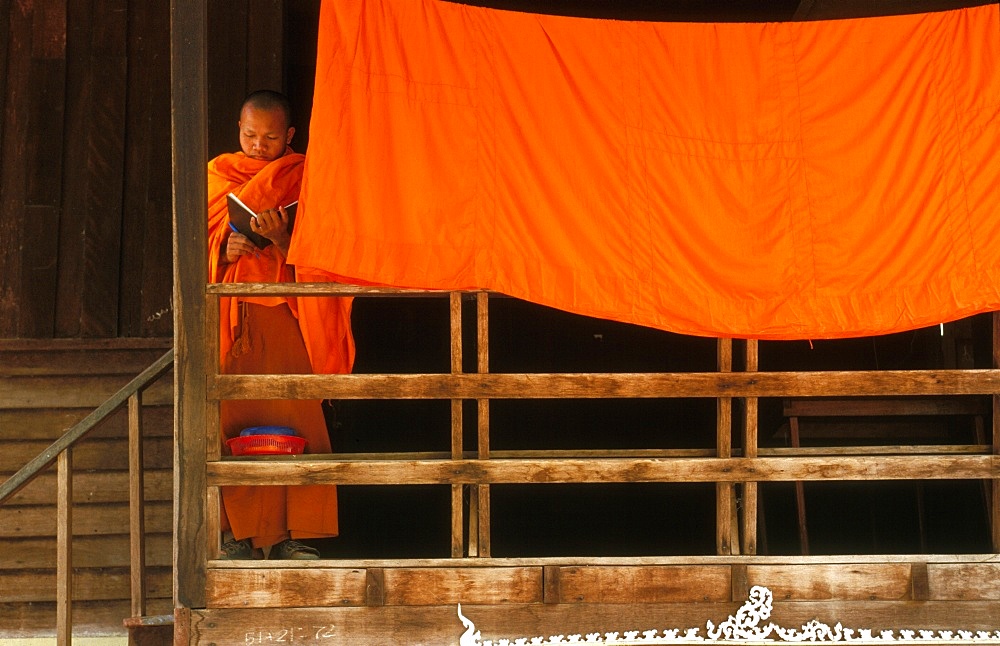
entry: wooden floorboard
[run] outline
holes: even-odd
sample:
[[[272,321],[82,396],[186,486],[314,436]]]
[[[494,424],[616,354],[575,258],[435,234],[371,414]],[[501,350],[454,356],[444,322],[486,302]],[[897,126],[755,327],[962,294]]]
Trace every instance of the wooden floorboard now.
[[[361,608],[318,608],[193,610],[191,620],[191,644],[239,643],[253,646],[285,640],[311,644],[328,643],[343,646],[368,646],[375,644],[445,646],[458,645],[465,628],[458,614],[458,604],[438,606]],[[481,640],[496,643],[557,635],[580,635],[576,640],[583,643],[589,634],[601,636],[614,631],[624,637],[628,631],[665,630],[678,629],[682,633],[695,628],[705,638],[710,620],[716,627],[740,610],[741,602],[720,603],[650,604],[569,604],[461,605],[461,612],[480,633]],[[832,627],[839,623],[848,628],[872,630],[875,637],[883,630],[951,630],[960,629],[995,631],[1000,611],[1000,601],[963,603],[846,601],[842,602],[775,602],[769,621],[784,628],[800,628],[815,619]]]

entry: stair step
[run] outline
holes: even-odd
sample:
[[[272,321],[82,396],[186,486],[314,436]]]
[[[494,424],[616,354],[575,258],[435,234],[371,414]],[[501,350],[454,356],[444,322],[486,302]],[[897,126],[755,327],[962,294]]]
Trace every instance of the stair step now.
[[[174,617],[171,613],[164,615],[156,615],[133,617],[128,617],[123,620],[124,627],[140,627],[166,625],[173,625],[174,621]]]
[[[123,625],[128,629],[130,646],[171,646],[173,642],[174,615],[152,615],[150,616],[128,617],[123,620]]]

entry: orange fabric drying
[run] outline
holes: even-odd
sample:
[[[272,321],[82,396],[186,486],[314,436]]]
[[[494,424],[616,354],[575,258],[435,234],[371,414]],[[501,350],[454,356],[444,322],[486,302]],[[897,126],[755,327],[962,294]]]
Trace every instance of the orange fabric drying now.
[[[311,372],[349,372],[353,366],[354,348],[350,325],[351,298],[238,297],[220,299],[220,369],[223,374],[307,374]],[[209,279],[214,282],[295,282],[296,274],[273,244],[252,256],[242,256],[234,263],[224,263],[220,259],[230,234],[226,195],[233,191],[256,212],[298,199],[303,167],[303,155],[290,151],[272,163],[251,159],[242,153],[224,154],[208,162]],[[335,536],[338,532],[337,496],[335,486],[242,486],[222,488],[222,529],[231,529],[236,539],[251,538],[255,547],[267,547],[289,537],[301,539]],[[222,401],[220,410],[223,453],[229,453],[225,440],[236,436],[246,427],[272,425],[293,427],[307,442],[308,453],[329,453],[332,448],[320,400],[267,400]]]
[[[996,4],[929,14],[800,23],[720,24],[626,22],[511,12],[431,0],[342,0],[322,3],[313,112],[297,231],[289,261],[334,280],[430,288],[484,288],[570,311],[697,335],[766,338],[820,338],[878,334],[915,328],[1000,308],[1000,113],[1000,31]]]

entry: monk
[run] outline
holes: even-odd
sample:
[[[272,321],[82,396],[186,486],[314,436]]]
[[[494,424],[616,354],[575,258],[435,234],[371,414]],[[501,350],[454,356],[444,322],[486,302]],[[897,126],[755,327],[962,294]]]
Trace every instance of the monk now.
[[[294,268],[285,262],[291,239],[285,206],[297,200],[305,156],[290,149],[293,133],[288,100],[281,93],[265,90],[250,94],[242,106],[238,123],[241,152],[223,154],[208,162],[209,281],[215,282],[296,282]],[[221,372],[225,374],[309,374],[317,364],[325,372],[350,372],[355,351],[350,329],[350,299],[305,297],[240,296],[220,299],[220,330]],[[221,488],[223,541],[220,559],[253,559],[266,558],[302,560],[319,559],[319,550],[302,541],[336,536],[339,530],[336,486],[331,485],[302,486],[229,486]],[[237,400],[221,402],[222,454],[231,454],[225,442],[250,426],[288,426],[307,441],[307,453],[330,453],[331,443],[320,400]],[[273,243],[259,249],[248,237],[230,228],[226,198],[233,191],[257,216],[251,219],[251,229]]]

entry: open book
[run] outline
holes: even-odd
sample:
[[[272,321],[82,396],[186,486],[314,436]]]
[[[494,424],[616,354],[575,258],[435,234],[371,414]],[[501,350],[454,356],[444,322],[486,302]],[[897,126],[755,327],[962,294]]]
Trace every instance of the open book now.
[[[227,195],[230,226],[236,231],[248,237],[258,248],[262,249],[272,244],[271,240],[253,232],[250,222],[251,218],[255,217],[256,213],[246,205],[233,193]],[[288,232],[292,232],[298,202],[297,200],[284,207],[288,216]]]

